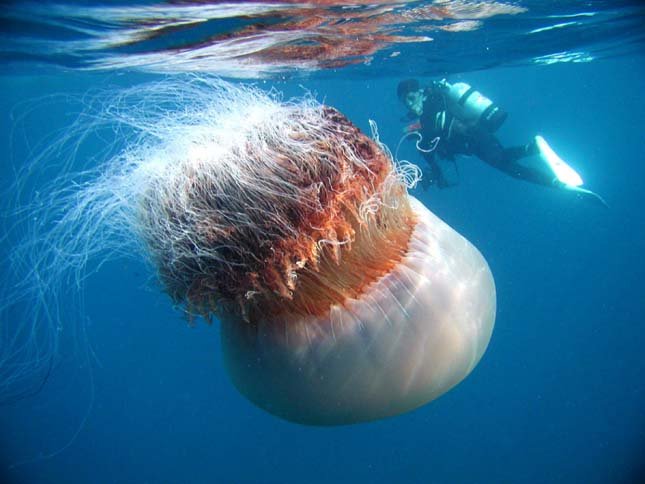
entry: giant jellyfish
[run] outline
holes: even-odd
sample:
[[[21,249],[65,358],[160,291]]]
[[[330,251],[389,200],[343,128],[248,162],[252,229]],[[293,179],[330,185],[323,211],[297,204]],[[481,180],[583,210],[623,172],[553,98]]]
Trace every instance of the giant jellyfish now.
[[[73,174],[60,178],[50,186],[45,215],[58,222],[42,225],[44,233],[29,232],[39,242],[26,245],[39,253],[32,258],[42,267],[59,267],[54,273],[59,280],[67,273],[82,274],[88,260],[126,253],[140,253],[156,272],[162,288],[190,319],[203,318],[221,323],[221,355],[234,386],[254,404],[286,420],[313,425],[351,424],[396,415],[422,406],[455,386],[473,370],[485,351],[493,330],[496,302],[494,282],[486,261],[474,246],[407,193],[418,174],[412,165],[395,162],[376,134],[366,136],[342,113],[307,96],[286,103],[275,94],[209,79],[161,82],[119,94],[93,119],[126,127],[114,132],[130,133],[126,147],[82,176],[85,182],[70,184]]]

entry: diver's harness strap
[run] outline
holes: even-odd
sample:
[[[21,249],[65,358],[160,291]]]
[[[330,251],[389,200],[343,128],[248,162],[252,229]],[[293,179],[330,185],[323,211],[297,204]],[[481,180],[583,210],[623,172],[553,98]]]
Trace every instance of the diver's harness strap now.
[[[434,127],[436,132],[441,133],[446,141],[450,140],[452,136],[453,127],[455,124],[456,120],[455,116],[451,116],[446,130],[446,120],[448,116],[446,111],[444,110],[436,113],[435,118]]]

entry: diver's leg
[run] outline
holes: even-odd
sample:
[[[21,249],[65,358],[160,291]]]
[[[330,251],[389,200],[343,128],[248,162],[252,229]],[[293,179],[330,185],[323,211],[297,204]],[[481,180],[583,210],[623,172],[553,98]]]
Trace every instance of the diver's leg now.
[[[532,164],[523,164],[518,161],[540,153],[533,142],[526,145],[504,148],[495,136],[488,134],[479,137],[478,142],[473,146],[474,154],[487,163],[510,176],[533,183],[545,186],[553,186],[554,174],[541,164],[536,165]]]
[[[480,139],[478,144],[474,147],[474,153],[484,161],[498,169],[515,178],[544,186],[568,190],[574,192],[583,197],[593,199],[606,206],[606,202],[597,194],[580,186],[583,182],[579,175],[556,154],[541,137],[537,136],[534,140],[526,145],[507,148],[502,147],[501,143],[492,135]]]

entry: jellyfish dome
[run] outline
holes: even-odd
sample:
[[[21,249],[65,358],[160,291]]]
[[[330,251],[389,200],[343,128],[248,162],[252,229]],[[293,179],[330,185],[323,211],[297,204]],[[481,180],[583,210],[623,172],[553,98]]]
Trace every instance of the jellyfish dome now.
[[[410,411],[440,396],[465,378],[480,360],[492,335],[496,303],[494,282],[486,261],[474,246],[407,193],[415,171],[408,165],[397,164],[376,137],[367,137],[339,111],[307,97],[288,102],[254,88],[234,86],[221,81],[203,80],[161,92],[158,86],[148,93],[150,112],[131,122],[126,109],[109,111],[144,132],[130,146],[100,169],[102,173],[72,198],[79,214],[72,225],[108,224],[109,230],[132,239],[156,270],[164,291],[191,316],[218,320],[221,325],[221,351],[225,367],[235,387],[255,405],[286,420],[311,425],[342,425],[378,419]]]

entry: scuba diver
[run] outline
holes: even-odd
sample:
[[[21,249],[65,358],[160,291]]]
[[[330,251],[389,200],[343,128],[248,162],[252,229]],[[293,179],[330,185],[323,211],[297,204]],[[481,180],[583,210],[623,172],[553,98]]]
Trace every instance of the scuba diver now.
[[[432,183],[443,189],[457,184],[446,176],[444,161],[455,162],[455,155],[474,155],[495,168],[515,178],[541,185],[569,190],[584,196],[593,198],[606,206],[604,200],[597,194],[581,187],[583,182],[579,174],[559,157],[542,136],[536,135],[532,141],[525,145],[504,148],[494,134],[505,121],[507,114],[489,99],[464,82],[451,84],[445,80],[433,81],[427,88],[421,88],[417,79],[408,79],[399,83],[397,90],[398,99],[408,108],[407,120],[414,121],[404,129],[410,135],[418,135],[416,146],[429,165],[429,177],[421,180],[426,190]]]

